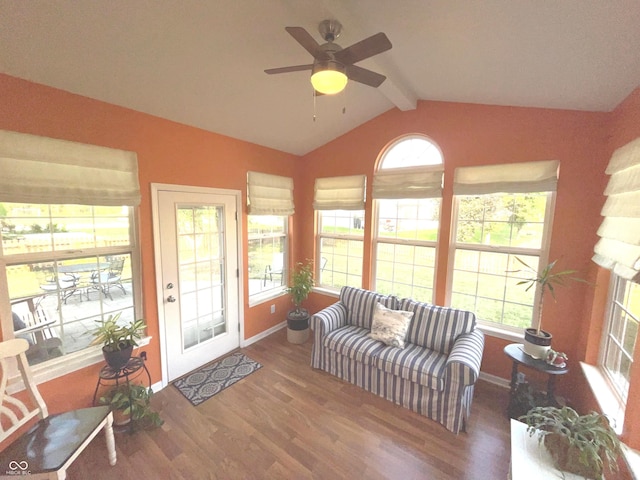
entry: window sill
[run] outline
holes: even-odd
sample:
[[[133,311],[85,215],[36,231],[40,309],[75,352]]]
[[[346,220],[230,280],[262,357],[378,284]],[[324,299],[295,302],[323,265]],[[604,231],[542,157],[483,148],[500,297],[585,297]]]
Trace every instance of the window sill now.
[[[580,363],[583,372],[595,398],[602,412],[609,417],[612,421],[615,432],[619,435],[621,435],[624,421],[625,405],[619,399],[598,367],[581,362]]]
[[[501,329],[497,327],[482,324],[478,324],[478,327],[485,335],[509,341],[513,343],[523,343],[524,339],[524,333],[519,333],[507,330]]]
[[[622,449],[624,458],[628,467],[633,479],[636,480],[640,479],[640,452],[634,450],[623,444],[623,448]]]
[[[332,289],[325,287],[313,287],[312,292],[317,293],[337,298],[339,298],[340,294],[339,290]]]
[[[280,297],[286,295],[286,289],[283,287],[282,289],[274,290],[267,292],[259,294],[253,295],[255,296],[249,298],[249,306],[250,308]]]
[[[94,346],[78,352],[60,357],[34,366],[30,368],[37,386],[41,384],[104,361],[102,351],[100,346]],[[7,388],[7,393],[12,394],[25,389],[21,376],[16,370],[13,375],[9,378]],[[148,345],[152,337],[148,336],[141,339],[138,343],[137,349]]]

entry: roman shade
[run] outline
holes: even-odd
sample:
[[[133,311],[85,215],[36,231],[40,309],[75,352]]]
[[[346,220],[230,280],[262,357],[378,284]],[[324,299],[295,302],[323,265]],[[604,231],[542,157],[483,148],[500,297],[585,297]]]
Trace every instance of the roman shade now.
[[[315,210],[364,210],[365,206],[365,199],[366,179],[366,175],[349,176],[318,178],[315,181],[313,206]]]
[[[454,176],[454,195],[476,195],[496,193],[525,193],[549,191],[555,191],[558,177],[559,161],[555,160],[541,161],[481,166],[461,167],[455,169]]]
[[[279,215],[286,216],[294,214],[293,187],[293,178],[257,172],[249,171],[247,175],[247,197],[248,213],[252,215]]]
[[[606,200],[601,213],[604,218],[600,227],[597,232],[600,238],[594,249],[593,261],[603,267],[611,270],[617,275],[628,280],[640,281],[640,138],[637,139],[617,149],[613,154],[605,173],[610,176],[605,192]]]
[[[0,201],[45,204],[71,204],[115,206],[122,205],[134,206],[140,204],[140,191],[138,179],[137,155],[133,152],[9,131],[0,130]]]
[[[380,170],[374,175],[372,198],[377,199],[429,198],[438,198],[442,196],[443,169],[442,165],[435,167],[427,167]]]

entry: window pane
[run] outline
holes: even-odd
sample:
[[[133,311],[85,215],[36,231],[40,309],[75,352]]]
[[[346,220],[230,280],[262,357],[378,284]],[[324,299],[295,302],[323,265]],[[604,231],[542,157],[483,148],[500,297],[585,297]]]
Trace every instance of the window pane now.
[[[332,287],[338,289],[344,286],[362,287],[362,272],[363,242],[359,240],[351,240],[331,238],[321,238],[320,243],[320,252],[319,285]]]
[[[31,365],[87,348],[93,339],[91,333],[96,327],[96,321],[121,312],[120,323],[127,323],[135,318],[131,268],[131,253],[108,256],[82,257],[70,259],[18,264],[6,266],[15,337],[26,339],[30,345],[26,355]]]
[[[248,215],[248,229],[249,233],[248,250],[249,262],[248,266],[249,286],[249,296],[271,291],[281,291],[286,285],[287,277],[285,263],[288,216]]]
[[[516,257],[538,270],[545,236],[547,204],[552,195],[547,192],[521,194],[505,193],[456,197],[457,214],[454,218],[455,238],[452,287],[450,294],[452,307],[464,308],[472,303],[468,296],[477,296],[473,303],[476,313],[481,321],[498,324],[514,330],[533,326],[535,288],[527,289],[518,282],[529,277],[521,263],[517,262]]]
[[[438,165],[442,164],[442,156],[439,149],[431,142],[425,138],[416,136],[414,137],[405,137],[390,147],[384,154],[381,164],[381,169],[385,169],[409,167],[434,165]]]
[[[2,225],[2,233],[3,251],[5,256],[16,254],[86,249],[100,247],[130,246],[129,207],[97,207],[73,205],[37,205],[13,203],[0,203],[0,221]]]
[[[628,394],[630,376],[639,328],[638,321],[640,317],[640,285],[614,276],[611,288],[613,292],[610,296],[612,300],[609,310],[609,319],[606,331],[604,333],[604,348],[602,354],[601,365],[610,379],[614,387],[625,402]]]

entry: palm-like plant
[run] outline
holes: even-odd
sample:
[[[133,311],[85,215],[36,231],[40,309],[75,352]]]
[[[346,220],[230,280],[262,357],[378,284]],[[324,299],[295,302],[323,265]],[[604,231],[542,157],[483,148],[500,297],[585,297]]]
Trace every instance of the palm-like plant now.
[[[526,285],[525,291],[529,291],[533,286],[540,285],[540,292],[538,300],[538,319],[536,333],[540,336],[542,328],[542,314],[545,292],[548,291],[554,300],[556,299],[555,292],[555,288],[559,286],[563,286],[567,280],[589,283],[581,278],[573,276],[577,271],[575,270],[565,270],[557,272],[551,272],[559,260],[557,259],[551,262],[543,269],[539,272],[527,264],[519,258],[515,257],[516,260],[525,267],[527,272],[533,275],[518,282],[517,285]],[[522,270],[517,270],[512,273],[522,272]]]
[[[291,280],[291,284],[287,291],[291,296],[292,301],[295,306],[295,313],[299,316],[302,312],[301,304],[305,301],[313,287],[314,283],[313,261],[309,260],[306,263],[298,262],[292,271]]]

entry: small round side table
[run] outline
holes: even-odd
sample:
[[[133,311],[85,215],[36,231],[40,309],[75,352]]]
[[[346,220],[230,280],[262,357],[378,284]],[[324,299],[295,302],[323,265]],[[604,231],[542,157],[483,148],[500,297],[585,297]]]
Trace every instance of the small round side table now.
[[[566,374],[570,369],[567,367],[557,367],[549,364],[545,361],[541,359],[535,359],[523,352],[523,344],[509,344],[504,349],[504,353],[513,361],[510,385],[510,389],[509,412],[511,412],[514,406],[514,401],[516,393],[518,372],[519,365],[530,368],[548,375],[546,396],[549,405],[557,405],[555,397],[555,381],[557,376]]]

